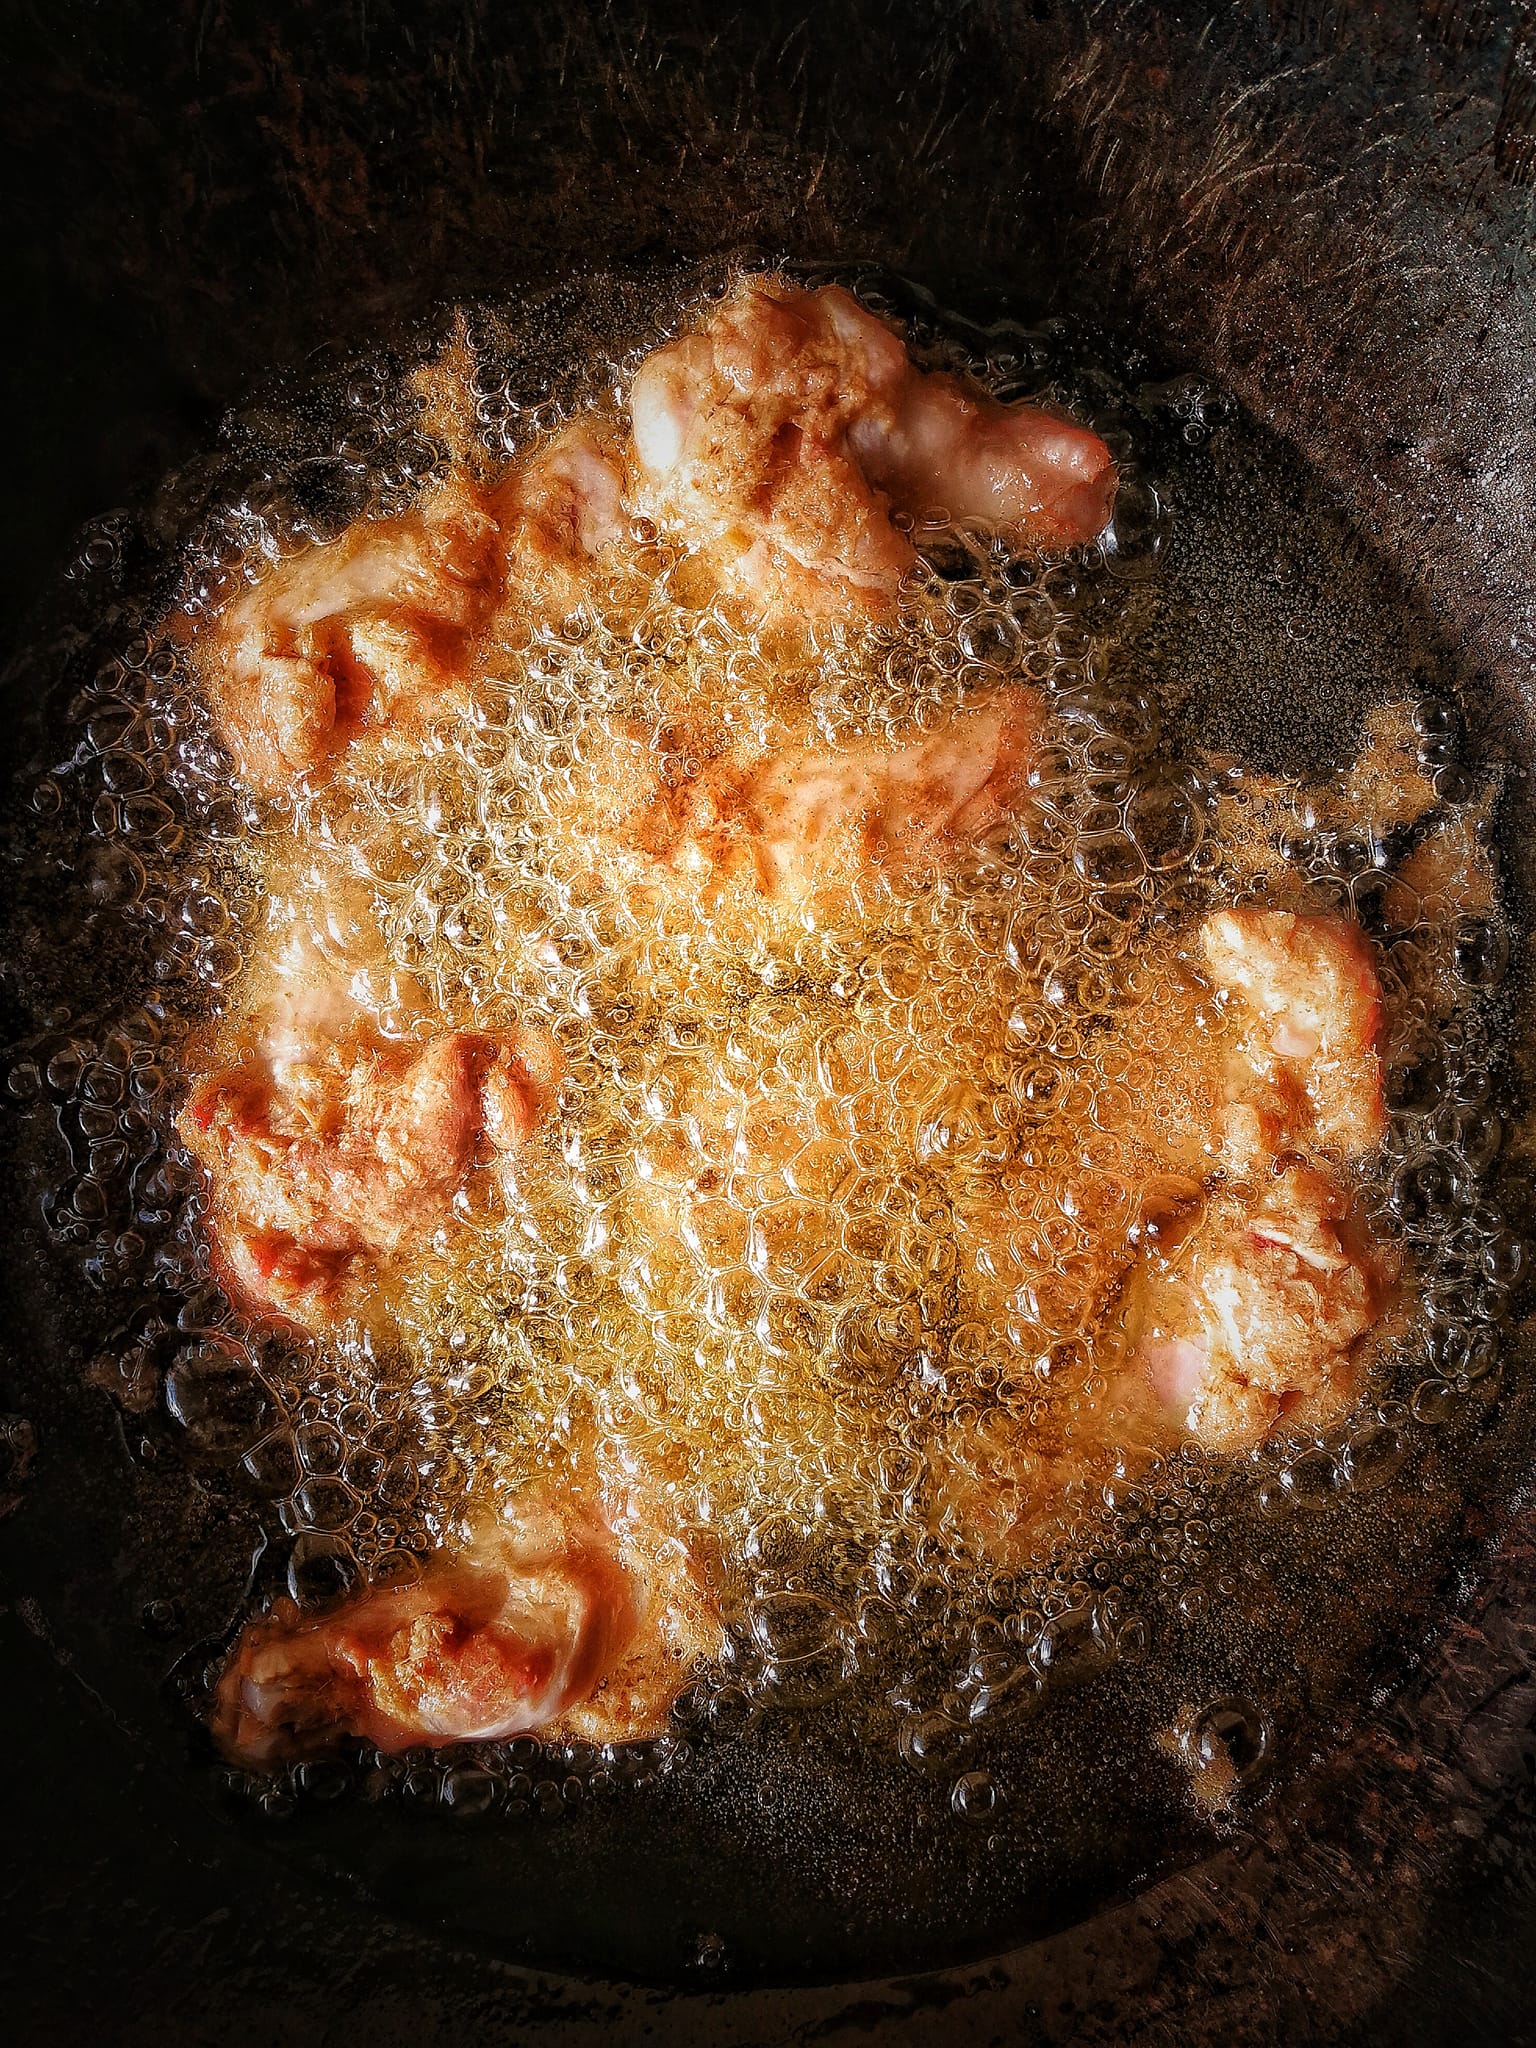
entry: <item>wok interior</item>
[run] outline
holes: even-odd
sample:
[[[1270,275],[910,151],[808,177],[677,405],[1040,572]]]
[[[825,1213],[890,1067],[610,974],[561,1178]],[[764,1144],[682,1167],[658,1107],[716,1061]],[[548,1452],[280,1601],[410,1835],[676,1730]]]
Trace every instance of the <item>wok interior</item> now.
[[[1116,1739],[1113,1701],[1085,1710],[1077,1701],[1063,1736],[1114,1817],[1087,1853],[1069,1807],[1060,1836],[1078,1851],[1077,1868],[1051,1882],[973,1883],[977,1837],[934,1821],[909,1774],[885,1767],[841,1731],[829,1767],[808,1774],[794,1729],[770,1730],[743,1786],[738,1758],[650,1788],[634,1812],[613,1807],[560,1831],[442,1836],[360,1807],[327,1817],[320,1853],[367,1871],[383,1893],[527,1954],[655,1972],[657,1956],[688,1961],[700,1930],[717,1931],[744,1972],[833,1976],[971,1951],[1062,1921],[1133,1880],[1162,1854],[1199,1847],[1146,1808]],[[1114,61],[1044,32],[1029,66],[1002,65],[1020,112],[1061,84],[1064,59],[1080,65],[1077,86],[1053,125],[989,123],[987,147],[942,140],[926,163],[920,148],[898,203],[857,162],[871,116],[855,113],[844,146],[828,148],[816,196],[804,198],[803,153],[778,162],[767,120],[719,176],[749,196],[747,217],[766,248],[879,254],[962,305],[987,300],[1032,314],[1048,307],[1112,329],[1114,346],[1166,368],[1194,363],[1273,409],[1314,457],[1328,447],[1346,505],[1371,491],[1364,454],[1379,442],[1404,369],[1385,392],[1374,368],[1401,346],[1390,297],[1368,309],[1351,279],[1345,314],[1360,325],[1345,341],[1302,292],[1287,307],[1298,351],[1287,370],[1259,302],[1287,262],[1285,213],[1246,259],[1251,318],[1240,285],[1217,307],[1204,287],[1240,223],[1210,172],[1211,234],[1147,263],[1175,177],[1150,146],[1143,164],[1103,163],[1108,118],[1080,127],[1117,72]],[[1325,613],[1342,585],[1353,584],[1352,620],[1396,611],[1409,630],[1363,653],[1356,643],[1306,714],[1277,727],[1268,715],[1282,686],[1251,665],[1245,703],[1216,694],[1228,671],[1190,678],[1177,604],[1158,642],[1165,664],[1190,679],[1192,724],[1292,761],[1314,745],[1318,716],[1349,729],[1363,669],[1417,664],[1445,684],[1489,643],[1496,600],[1476,589],[1476,561],[1452,560],[1467,615],[1455,651],[1404,575],[1359,546],[1351,514],[1279,444],[1266,451],[1271,498],[1310,500],[1327,545],[1291,550],[1288,598],[1310,577],[1309,602]],[[689,217],[668,219],[643,179],[599,213],[585,197],[562,212],[545,197],[513,233],[500,194],[473,253],[375,279],[374,302],[414,310],[496,276],[485,238],[498,224],[527,278],[561,273],[561,235],[624,259],[662,238],[682,252],[708,248],[719,186],[699,170]],[[99,1660],[117,1664],[113,1620],[101,1617],[83,1550],[123,1551],[117,1518],[128,1484],[103,1481],[92,1502],[96,1544],[40,1480],[17,1539],[49,1556],[59,1601]],[[204,1512],[177,1480],[140,1471],[135,1519],[166,1543],[165,1517],[180,1517],[185,1541]],[[264,345],[283,327],[282,355],[296,359],[313,336],[314,312],[291,284],[265,316]],[[155,1725],[153,1658],[112,1681],[129,1714]],[[657,146],[671,121],[717,133],[699,106],[709,79],[672,107],[649,106]],[[26,1304],[42,1322],[42,1353],[76,1348],[57,1300]],[[206,1624],[217,1628],[243,1562],[234,1542],[220,1590],[209,1573]],[[1490,1440],[1488,1474],[1457,1458],[1456,1484],[1496,1486],[1509,1439]],[[1130,306],[1120,289],[1155,266],[1156,288]],[[901,1881],[870,1887],[876,1853]],[[1266,593],[1245,588],[1241,610],[1261,616]],[[1407,528],[1411,494],[1399,490],[1392,515]],[[1111,109],[1135,119],[1141,85]],[[1272,644],[1262,616],[1245,648]],[[951,54],[974,66],[989,54],[974,47]],[[876,161],[889,162],[890,141],[876,130]],[[891,55],[872,34],[863,61]],[[1432,468],[1422,487],[1427,500],[1444,479]],[[459,204],[486,206],[466,180]],[[1498,581],[1492,556],[1481,563],[1487,587]],[[1240,581],[1245,547],[1228,569]]]

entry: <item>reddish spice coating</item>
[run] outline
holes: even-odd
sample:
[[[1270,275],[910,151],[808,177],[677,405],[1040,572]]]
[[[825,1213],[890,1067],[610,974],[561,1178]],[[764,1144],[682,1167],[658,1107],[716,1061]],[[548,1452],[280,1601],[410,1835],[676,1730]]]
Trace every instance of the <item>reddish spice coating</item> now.
[[[580,603],[594,561],[624,530],[617,461],[589,428],[577,425],[563,431],[492,491],[456,472],[406,515],[352,524],[338,539],[285,560],[235,602],[198,640],[198,658],[216,723],[242,777],[263,794],[278,795],[297,778],[322,779],[342,749],[365,736],[418,740],[432,722],[464,712],[474,643],[500,605],[516,601],[558,619]]]
[[[670,1706],[695,1662],[719,1652],[720,1627],[713,1603],[687,1554],[646,1526],[614,1528],[576,1494],[542,1481],[516,1496],[497,1519],[484,1521],[462,1550],[438,1552],[408,1587],[375,1587],[320,1615],[305,1616],[287,1599],[245,1627],[230,1653],[217,1688],[213,1721],[214,1740],[230,1760],[259,1767],[322,1753],[355,1736],[386,1752],[544,1732],[599,1742],[647,1739],[662,1732]]]
[[[612,835],[664,867],[722,882],[741,874],[765,897],[789,899],[878,870],[893,875],[921,873],[996,836],[1026,801],[1026,777],[1041,721],[1037,694],[1016,687],[955,713],[939,730],[904,745],[872,744],[841,748],[735,749],[715,758],[679,788],[648,788]]]
[[[512,1153],[528,1139],[544,1112],[558,1069],[553,1046],[535,1033],[504,1039],[445,1031],[423,1045],[390,1045],[355,1029],[341,1038],[310,1038],[298,1058],[262,1058],[209,1075],[193,1088],[179,1122],[180,1133],[210,1179],[210,1234],[232,1287],[254,1308],[271,1310],[314,1329],[335,1319],[356,1289],[377,1281],[417,1238],[438,1230],[473,1168],[482,1139],[497,1152]]]

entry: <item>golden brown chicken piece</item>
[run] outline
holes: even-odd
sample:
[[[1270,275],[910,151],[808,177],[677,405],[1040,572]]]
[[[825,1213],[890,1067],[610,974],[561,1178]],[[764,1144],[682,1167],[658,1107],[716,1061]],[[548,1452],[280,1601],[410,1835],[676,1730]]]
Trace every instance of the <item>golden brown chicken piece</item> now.
[[[1146,1258],[1131,1279],[1124,1308],[1134,1370],[1132,1406],[1148,1398],[1147,1421],[1163,1423],[1167,1441],[1190,1435],[1219,1453],[1247,1450],[1282,1420],[1327,1427],[1359,1391],[1357,1341],[1376,1323],[1388,1303],[1399,1266],[1396,1256],[1372,1242],[1335,1177],[1311,1168],[1293,1165],[1272,1175],[1254,1201],[1217,1200],[1184,1244]]]
[[[1249,1447],[1285,1417],[1326,1425],[1353,1400],[1359,1378],[1354,1347],[1383,1314],[1397,1274],[1397,1258],[1374,1244],[1356,1217],[1334,1162],[1356,1158],[1380,1140],[1385,1128],[1380,1055],[1381,993],[1369,942],[1358,926],[1338,914],[1243,910],[1213,913],[1200,928],[1200,945],[1208,973],[1229,1001],[1236,1037],[1222,1076],[1223,1109],[1218,1159],[1237,1184],[1218,1175],[1203,1222],[1181,1238],[1177,1228],[1147,1246],[1122,1304],[1132,1367],[1176,1429],[1225,1452]]]
[[[1393,1300],[1399,1269],[1397,1254],[1373,1241],[1337,1179],[1329,1172],[1295,1165],[1275,1172],[1258,1196],[1193,1203],[1184,1237],[1173,1228],[1132,1267],[1110,1323],[1095,1337],[1105,1378],[1091,1393],[1069,1388],[1032,1427],[986,1407],[946,1429],[929,1448],[933,1512],[962,1530],[985,1556],[1010,1567],[1048,1548],[1075,1511],[1093,1512],[1109,1480],[1135,1475],[1154,1456],[1190,1440],[1227,1457],[1251,1450],[1282,1423],[1326,1430],[1357,1399],[1365,1373],[1365,1343]]]
[[[297,778],[323,776],[339,751],[365,734],[419,741],[429,724],[467,706],[470,657],[476,637],[510,590],[540,614],[562,617],[579,601],[594,559],[623,532],[619,469],[588,427],[567,428],[491,492],[458,472],[430,492],[415,510],[395,518],[355,522],[338,539],[285,560],[229,607],[199,641],[198,660],[216,723],[240,775],[262,794],[278,794]]]
[[[838,889],[863,878],[919,876],[996,839],[1027,801],[1027,773],[1042,721],[1038,695],[1016,686],[954,713],[938,730],[902,744],[868,743],[847,748],[788,743],[775,751],[734,747],[670,786],[656,775],[656,749],[641,735],[617,732],[591,763],[582,795],[559,822],[577,864],[590,858],[646,882],[668,872],[713,894],[738,883],[763,898],[793,903],[817,889]]]
[[[287,1599],[245,1627],[230,1655],[218,1686],[211,1732],[230,1761],[261,1768],[323,1753],[356,1736],[385,1752],[538,1734],[604,1743],[656,1737],[694,1665],[718,1654],[722,1633],[712,1597],[681,1544],[627,1523],[616,1527],[577,1497],[541,1480],[524,1489],[461,1550],[437,1553],[410,1587],[370,1590],[322,1616],[307,1618]]]
[[[1396,1255],[1374,1243],[1353,1209],[1335,1162],[1357,1158],[1382,1139],[1386,1125],[1379,1044],[1384,1010],[1370,943],[1357,925],[1338,914],[1243,910],[1214,913],[1200,928],[1201,951],[1212,979],[1231,1002],[1237,1042],[1225,1065],[1220,1160],[1253,1194],[1218,1187],[1199,1228],[1148,1248],[1129,1284],[1123,1310],[1133,1367],[1175,1428],[1223,1452],[1249,1448],[1285,1418],[1327,1427],[1359,1390],[1358,1344],[1388,1306],[1400,1266]]]
[[[1233,1005],[1240,1037],[1227,1079],[1226,1158],[1239,1171],[1248,1161],[1272,1159],[1284,1147],[1299,1147],[1345,1158],[1359,1156],[1381,1140],[1386,1128],[1379,1041],[1382,1023],[1380,988],[1369,941],[1356,923],[1338,914],[1244,910],[1215,913],[1201,927],[1200,942],[1208,974]]]
[[[418,1044],[388,1044],[358,1021],[336,1036],[314,1031],[274,1038],[239,1065],[213,1073],[195,1085],[177,1123],[180,1134],[209,1177],[211,1238],[227,1278],[244,1301],[312,1328],[324,1327],[373,1285],[418,1241],[442,1227],[483,1143],[497,1154],[515,1153],[539,1124],[557,1076],[557,1057],[550,1041],[532,1032],[499,1038],[449,1031]]]
[[[891,521],[891,510],[984,523],[1020,547],[1066,545],[1094,540],[1110,517],[1116,474],[1108,450],[1094,434],[1035,405],[1000,405],[948,374],[918,371],[895,334],[838,286],[808,292],[771,277],[746,278],[700,329],[653,353],[638,369],[630,395],[638,503],[664,528],[705,553],[717,577],[757,612],[781,619],[887,609],[915,550]]]
[[[1374,1145],[1384,1130],[1380,1058],[1381,994],[1369,943],[1356,925],[1334,914],[1244,910],[1212,914],[1199,930],[1201,957],[1226,1002],[1228,1033],[1197,1042],[1183,1065],[1213,1067],[1207,1085],[1160,1091],[1174,1115],[1133,1108],[1140,1152],[1162,1146],[1168,1170],[1143,1183],[1117,1285],[1104,1296],[1093,1341],[1104,1383],[1089,1395],[1068,1391],[1035,1430],[989,1412],[944,1433],[930,1449],[935,1511],[955,1521],[991,1557],[1020,1561],[1115,1472],[1135,1471],[1153,1454],[1192,1439],[1226,1456],[1253,1448],[1283,1421],[1325,1429],[1356,1399],[1364,1368],[1363,1345],[1393,1300],[1400,1260],[1372,1239],[1341,1177],[1340,1164]],[[986,1249],[982,1216],[971,1227],[1001,1285],[1019,1278],[1009,1244]]]
[[[498,592],[502,570],[499,527],[483,491],[457,478],[431,494],[416,511],[396,518],[354,523],[336,541],[285,560],[235,602],[200,639],[198,659],[216,723],[240,775],[263,794],[277,794],[296,779],[323,771],[341,746],[386,721],[412,728],[442,710],[460,685],[465,650]]]
[[[493,509],[501,527],[513,598],[544,618],[558,620],[573,612],[591,593],[596,563],[623,540],[628,529],[620,459],[592,427],[579,421],[561,430],[539,453],[510,473],[494,494]]]

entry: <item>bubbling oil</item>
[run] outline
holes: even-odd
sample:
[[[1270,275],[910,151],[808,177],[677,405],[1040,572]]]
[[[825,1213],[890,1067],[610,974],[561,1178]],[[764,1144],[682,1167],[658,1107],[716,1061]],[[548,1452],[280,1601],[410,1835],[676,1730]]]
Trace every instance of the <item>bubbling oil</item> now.
[[[163,1419],[194,1472],[230,1475],[264,1512],[289,1592],[303,1603],[411,1576],[483,1500],[575,1462],[664,1503],[669,1524],[720,1563],[729,1650],[678,1705],[678,1734],[641,1755],[511,1745],[478,1761],[399,1765],[407,1794],[557,1811],[568,1784],[644,1774],[787,1713],[850,1697],[965,1824],[994,1824],[1010,1730],[1053,1692],[1122,1666],[1236,1598],[1230,1529],[1292,1528],[1300,1511],[1384,1492],[1413,1469],[1416,1436],[1489,1397],[1520,1252],[1488,1190],[1506,943],[1482,842],[1491,784],[1457,765],[1454,709],[1436,696],[1378,709],[1355,771],[1316,785],[1173,744],[1131,654],[1171,543],[1164,479],[1142,472],[1148,421],[1197,446],[1224,417],[1217,393],[1052,376],[1050,339],[1010,325],[971,330],[868,276],[853,279],[874,308],[906,311],[919,360],[1087,408],[1123,468],[1115,523],[1095,549],[1023,561],[982,531],[914,525],[919,562],[890,625],[821,627],[791,656],[691,590],[687,562],[648,529],[634,534],[628,569],[555,626],[504,616],[470,676],[470,707],[406,757],[343,756],[329,781],[259,803],[230,782],[174,621],[204,619],[292,552],[415,501],[464,435],[493,464],[523,453],[583,407],[612,408],[639,357],[722,280],[599,291],[567,328],[482,309],[463,323],[424,425],[408,364],[377,362],[303,402],[312,424],[278,451],[237,427],[235,457],[257,471],[179,535],[179,585],[79,683],[65,753],[31,788],[24,942],[44,984],[68,985],[44,899],[61,867],[132,996],[43,1016],[8,1068],[10,1096],[56,1118],[69,1158],[43,1199],[48,1229],[125,1314],[94,1370],[130,1418]],[[1246,902],[1349,908],[1379,940],[1393,1064],[1393,1133],[1359,1187],[1377,1234],[1408,1249],[1416,1299],[1380,1343],[1365,1399],[1327,1435],[1284,1434],[1236,1467],[1188,1451],[1129,1466],[1095,1433],[1135,1223],[1167,1169],[1162,1137],[1217,1067],[1224,1025],[1191,966],[1191,935],[1207,909]],[[473,1184],[400,1278],[390,1320],[303,1342],[253,1327],[210,1278],[197,1177],[170,1130],[187,1069],[245,1029],[273,950],[298,932],[393,1034],[541,1027],[560,1044],[565,1073],[548,1127],[503,1186]],[[589,793],[614,773],[614,734],[640,733],[651,773],[683,780],[718,748],[903,743],[1018,684],[1039,691],[1045,720],[1026,806],[1007,840],[917,879],[883,872],[785,904],[594,861]],[[1261,1776],[1276,1716],[1230,1688],[1190,1704],[1167,1673],[1147,1694],[1201,1795]],[[935,1478],[934,1445],[954,1446],[949,1477],[985,1491],[989,1444],[1044,1446],[1046,1514],[1028,1544],[999,1554]],[[89,541],[82,575],[111,567],[112,534]],[[303,1777],[259,1790],[280,1809]]]

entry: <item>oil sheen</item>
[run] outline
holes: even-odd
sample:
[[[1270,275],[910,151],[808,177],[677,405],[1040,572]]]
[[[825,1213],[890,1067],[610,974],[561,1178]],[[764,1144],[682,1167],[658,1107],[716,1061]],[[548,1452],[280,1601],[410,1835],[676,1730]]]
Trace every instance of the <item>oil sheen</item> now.
[[[1309,1541],[1364,1560],[1373,1543],[1330,1522],[1411,1484],[1421,1438],[1488,1400],[1519,1250],[1492,1193],[1506,944],[1488,834],[1497,778],[1459,758],[1450,696],[1381,665],[1345,696],[1326,761],[1232,740],[1169,671],[1167,616],[1248,602],[1221,582],[1238,548],[1208,506],[1252,483],[1236,409],[1195,379],[1154,387],[1011,322],[977,329],[873,272],[853,280],[928,365],[1072,404],[1110,441],[1123,477],[1114,524],[1094,548],[1029,559],[941,518],[911,530],[920,558],[888,623],[817,626],[792,647],[752,631],[693,587],[687,559],[642,527],[615,573],[558,625],[502,615],[465,679],[469,704],[411,748],[260,801],[229,780],[188,649],[237,592],[351,521],[407,507],[451,461],[508,462],[584,411],[613,418],[635,361],[724,282],[712,275],[597,286],[551,307],[474,309],[431,337],[233,426],[216,481],[170,489],[159,584],[116,599],[54,762],[27,787],[17,945],[58,999],[11,1054],[9,1091],[60,1131],[40,1196],[49,1232],[123,1314],[92,1369],[135,1427],[163,1429],[201,1485],[215,1471],[258,1502],[288,1589],[302,1601],[408,1576],[486,1502],[567,1467],[642,1489],[719,1576],[731,1648],[679,1703],[677,1744],[742,1741],[765,1716],[838,1702],[927,1777],[956,1822],[989,1824],[1017,1763],[1019,1713],[1090,1670],[1139,1669],[1141,1738],[1215,1804],[1270,1762],[1276,1726],[1294,1721],[1244,1623],[1218,1627],[1253,1559],[1277,1544],[1298,1590],[1320,1585]],[[1329,1432],[1283,1432],[1237,1461],[1186,1450],[1127,1461],[1112,1424],[1124,1278],[1171,1175],[1164,1135],[1209,1090],[1230,1026],[1201,976],[1194,936],[1205,913],[1226,906],[1345,909],[1372,935],[1383,985],[1391,1135],[1355,1174],[1363,1214],[1405,1261],[1406,1299],[1374,1338],[1361,1399]],[[200,1181],[171,1129],[189,1075],[251,1042],[280,956],[299,944],[343,979],[387,1035],[538,1028],[561,1049],[558,1103],[511,1176],[475,1179],[370,1311],[321,1338],[274,1337],[225,1298],[207,1262]],[[635,775],[682,784],[712,753],[909,742],[1020,684],[1040,694],[1029,794],[1006,838],[932,873],[836,879],[791,901],[603,855],[605,821]],[[87,1000],[51,932],[47,894],[62,869],[116,967],[113,995]],[[526,1759],[498,1758],[507,1806],[532,1803]],[[1324,1613],[1354,1597],[1336,1574]]]

